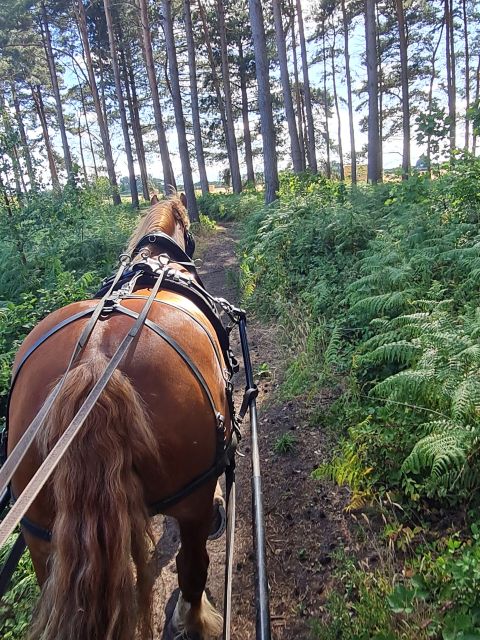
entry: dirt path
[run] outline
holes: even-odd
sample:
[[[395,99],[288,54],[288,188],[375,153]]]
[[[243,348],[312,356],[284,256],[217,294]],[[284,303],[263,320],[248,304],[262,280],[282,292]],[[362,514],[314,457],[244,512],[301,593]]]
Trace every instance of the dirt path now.
[[[340,545],[348,546],[349,536],[343,512],[345,496],[327,483],[312,480],[310,474],[323,460],[329,444],[321,427],[310,425],[308,419],[311,408],[301,401],[282,402],[278,400],[278,387],[281,382],[284,359],[276,326],[262,324],[249,318],[249,339],[254,370],[268,369],[268,375],[262,378],[258,403],[260,452],[262,466],[269,576],[271,591],[272,636],[277,640],[310,639],[310,618],[321,616],[323,598],[329,583],[333,565],[333,552]],[[255,636],[254,573],[252,537],[250,480],[251,474],[248,422],[243,426],[243,438],[240,449],[246,456],[237,460],[237,522],[235,542],[232,639],[237,640],[252,640]],[[178,593],[174,559],[178,549],[179,539],[175,521],[158,517],[155,521],[155,532],[159,540],[153,562],[158,576],[155,587],[155,638],[166,640],[173,638],[169,623]],[[215,233],[199,242],[202,261],[200,272],[207,288],[214,294],[238,303],[238,263],[235,252],[235,225],[225,224]],[[223,600],[224,538],[209,543],[210,567],[207,589],[213,602],[221,609]],[[287,433],[293,435],[293,449],[283,456],[273,451],[279,437]],[[238,407],[245,383],[242,372],[237,380]],[[316,406],[331,402],[331,395],[315,399]],[[240,354],[239,346],[234,344],[235,354]]]

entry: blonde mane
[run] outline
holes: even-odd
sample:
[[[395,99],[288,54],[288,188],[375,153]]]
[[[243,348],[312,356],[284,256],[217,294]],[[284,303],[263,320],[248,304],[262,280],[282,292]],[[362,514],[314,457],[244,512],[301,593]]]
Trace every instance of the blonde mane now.
[[[190,223],[187,211],[178,195],[173,195],[167,199],[160,201],[149,208],[140,221],[129,240],[127,247],[127,252],[131,253],[142,238],[150,233],[159,232],[163,232],[172,235],[174,231],[176,221],[181,223],[185,229],[189,229]]]

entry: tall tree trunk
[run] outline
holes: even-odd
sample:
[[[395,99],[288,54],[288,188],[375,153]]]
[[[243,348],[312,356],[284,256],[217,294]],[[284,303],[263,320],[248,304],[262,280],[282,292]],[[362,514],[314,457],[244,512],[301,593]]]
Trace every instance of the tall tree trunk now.
[[[276,199],[279,186],[274,128],[269,78],[269,71],[261,0],[249,0],[249,11],[255,54],[256,70],[258,90],[258,98],[263,146],[265,189],[265,200],[268,205]]]
[[[294,172],[298,173],[302,171],[302,160],[297,128],[296,123],[290,84],[286,48],[286,42],[282,19],[280,0],[272,0],[278,58],[280,67],[280,74],[283,93],[285,113],[289,132],[292,163]]]
[[[375,0],[365,0],[365,15],[366,49],[367,78],[369,113],[368,114],[368,163],[367,178],[369,182],[374,183],[381,181],[380,148],[380,139],[378,89],[378,77],[377,34],[375,8]]]
[[[239,72],[241,89],[242,105],[242,112],[245,152],[245,159],[247,170],[247,180],[251,185],[255,185],[255,178],[250,127],[248,114],[249,112],[249,108],[247,86],[246,63],[244,56],[241,36],[240,35],[238,40],[239,62]]]
[[[139,208],[139,202],[132,149],[130,139],[121,82],[116,45],[111,12],[110,0],[104,0],[104,8],[106,19],[110,50],[112,67],[114,75],[116,93],[120,115],[121,124],[127,159],[132,206],[137,209]]]
[[[378,5],[378,0],[375,0],[376,26],[377,48],[378,84],[379,122],[379,143],[378,162],[380,178],[382,181],[383,177],[383,104],[384,94],[383,77],[382,56],[380,34],[380,19]]]
[[[428,98],[428,115],[431,116],[433,109],[433,91],[436,74],[436,57],[443,35],[443,30],[445,26],[445,16],[442,21],[439,37],[436,45],[432,54],[431,63],[431,69],[432,69],[430,78]],[[431,178],[431,134],[428,132],[427,139],[427,157],[428,173]]]
[[[330,147],[329,117],[328,93],[327,90],[327,68],[326,64],[327,52],[325,40],[325,24],[324,20],[322,24],[323,54],[323,86],[324,100],[325,122],[325,133],[327,157],[326,166],[326,174],[327,178],[331,179],[331,170]]]
[[[13,104],[14,104],[16,120],[22,145],[22,154],[24,158],[30,183],[30,187],[33,191],[37,189],[37,184],[35,176],[35,172],[33,166],[32,158],[29,147],[19,101],[16,91],[15,82],[10,83]]]
[[[476,79],[475,100],[475,104],[478,105],[480,98],[480,55],[479,55],[476,74]],[[474,130],[472,145],[472,153],[475,157],[476,154],[477,140],[477,135]]]
[[[172,0],[162,0],[162,4],[166,45],[170,74],[170,79],[178,140],[185,193],[187,200],[190,219],[195,222],[199,222],[199,215],[195,193],[187,141],[185,124],[182,104],[174,33],[172,11]]]
[[[142,186],[142,194],[144,199],[148,202],[150,198],[148,183],[148,175],[146,165],[145,152],[141,128],[136,88],[130,56],[129,54],[127,63],[125,52],[122,45],[119,50],[124,79],[124,83],[130,117],[134,136],[137,158],[140,169],[140,173]],[[119,30],[120,38],[121,43],[124,39],[122,36],[121,30]]]
[[[299,80],[298,62],[295,25],[295,14],[293,0],[292,0],[291,7],[292,16],[291,23],[292,50],[293,54],[294,75],[295,85],[295,98],[297,113],[297,126],[300,149],[302,164],[302,171],[305,171],[306,167],[305,139],[303,134],[302,101]]]
[[[43,100],[38,84],[36,87],[31,86],[31,93],[40,122],[41,126],[48,159],[51,178],[53,188],[58,190],[60,187],[59,179],[52,148],[46,119]]]
[[[226,114],[228,143],[231,150],[231,169],[232,185],[234,193],[240,193],[242,189],[242,184],[238,156],[237,144],[235,134],[235,129],[231,90],[226,31],[225,16],[223,0],[217,0],[218,26],[220,35],[221,53],[222,72]]]
[[[316,147],[312,103],[309,79],[307,55],[301,3],[301,0],[296,0],[296,5],[301,52],[304,92],[304,99],[308,133],[307,142],[307,154],[309,166],[313,173],[317,173]]]
[[[410,110],[408,80],[408,46],[405,25],[405,18],[403,4],[403,0],[396,0],[396,8],[399,33],[401,72],[402,106],[402,120],[403,142],[402,171],[402,179],[408,179],[410,171]]]
[[[98,175],[97,162],[95,159],[95,152],[93,148],[92,132],[90,130],[90,126],[88,123],[87,110],[85,106],[85,96],[82,88],[80,85],[80,98],[82,102],[82,107],[83,115],[85,122],[85,127],[87,131],[88,139],[88,145],[90,149],[90,154],[92,157],[93,166],[93,170],[95,174],[95,180],[98,180]]]
[[[140,12],[140,21],[143,49],[154,110],[155,122],[162,164],[164,179],[164,192],[168,194],[176,191],[176,183],[170,158],[165,131],[159,96],[158,87],[155,69],[148,16],[147,0],[138,0]]]
[[[465,141],[464,150],[468,151],[469,147],[470,127],[470,123],[467,112],[470,106],[470,54],[469,49],[468,26],[468,21],[466,0],[462,0],[463,20],[464,41],[465,53],[465,98],[466,102],[465,125]]]
[[[352,184],[357,184],[357,168],[354,125],[353,114],[352,86],[350,64],[349,41],[349,26],[345,3],[345,0],[341,0],[342,15],[344,39],[344,49],[346,72],[347,95],[347,99],[349,118],[349,126],[351,158],[351,178]]]
[[[21,195],[26,194],[27,190],[22,169],[17,147],[14,145],[13,150],[14,162],[14,168],[16,167],[18,171],[18,177],[19,183],[21,188],[20,189]]]
[[[82,136],[81,125],[81,121],[78,117],[77,131],[79,144],[79,148],[82,166],[84,177],[85,183],[87,186],[89,182],[88,177],[85,160],[83,148]]]
[[[345,172],[344,167],[343,148],[341,130],[341,126],[339,105],[336,82],[335,55],[335,46],[336,34],[334,31],[334,41],[331,50],[332,79],[334,95],[334,100],[337,119],[338,127],[338,146],[339,150],[340,172],[340,180],[343,181],[345,180]]]
[[[9,228],[13,236],[19,255],[21,261],[24,267],[28,265],[25,250],[24,236],[20,232],[17,226],[7,190],[0,173],[0,191],[2,194],[4,202],[5,210],[10,221]]]
[[[450,123],[450,135],[449,139],[450,153],[456,148],[456,82],[455,63],[454,40],[453,13],[452,15],[453,0],[444,0],[445,19],[446,31],[446,56],[447,78],[448,108]]]
[[[83,89],[82,84],[80,79],[75,65],[73,65],[80,93],[81,102],[84,119],[89,142],[89,147],[94,168],[95,179],[98,180],[98,172],[93,144],[92,137],[87,115],[85,95]]]
[[[58,81],[55,64],[55,58],[53,53],[51,37],[49,28],[48,17],[44,0],[41,0],[41,15],[43,31],[42,35],[49,71],[51,81],[56,105],[57,117],[62,142],[63,152],[68,179],[71,179],[73,175],[73,168],[70,150],[66,130]]]
[[[186,33],[188,57],[190,92],[192,120],[196,156],[200,179],[202,194],[205,195],[209,193],[209,185],[206,170],[205,159],[202,140],[200,119],[198,97],[197,76],[195,46],[193,31],[190,0],[183,0],[183,7]]]
[[[202,22],[204,37],[212,75],[212,79],[217,99],[218,107],[222,124],[231,174],[233,174],[232,167],[233,162],[232,157],[232,151],[229,144],[228,127],[224,103],[221,91],[220,84],[209,34],[208,24],[206,14],[201,0],[198,0],[198,5]]]
[[[90,47],[88,37],[85,8],[83,4],[83,0],[77,0],[78,24],[84,52],[91,93],[93,99],[102,141],[107,167],[107,171],[112,191],[112,198],[115,205],[121,204],[121,200],[118,188],[112,152],[106,124],[102,110],[96,81],[93,69]]]

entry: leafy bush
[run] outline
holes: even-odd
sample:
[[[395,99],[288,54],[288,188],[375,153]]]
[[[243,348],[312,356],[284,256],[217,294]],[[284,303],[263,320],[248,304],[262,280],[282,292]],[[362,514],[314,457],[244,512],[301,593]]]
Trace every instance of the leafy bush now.
[[[199,209],[202,214],[214,220],[223,220],[242,219],[253,211],[263,203],[264,194],[253,189],[246,189],[240,194],[211,193],[207,195],[200,196],[197,200]]]
[[[283,175],[279,202],[256,212],[245,221],[242,276],[247,302],[260,314],[278,319],[292,352],[284,388],[286,395],[313,394],[318,387],[345,375],[350,379],[348,397],[340,402],[341,410],[334,408],[335,421],[344,425],[343,434],[348,437],[339,456],[348,455],[348,440],[361,449],[364,468],[370,470],[354,491],[380,491],[393,488],[404,492],[405,499],[442,499],[454,503],[470,500],[480,483],[479,446],[480,369],[478,289],[480,278],[480,234],[478,230],[480,161],[469,156],[457,159],[451,171],[432,181],[424,176],[413,176],[409,181],[354,188],[320,178]]]
[[[0,635],[5,640],[18,640],[24,638],[29,626],[32,612],[39,595],[39,590],[29,554],[24,554],[21,559],[12,578],[11,587],[0,602]],[[0,567],[4,563],[14,543],[16,536],[12,535],[4,546],[0,550]]]

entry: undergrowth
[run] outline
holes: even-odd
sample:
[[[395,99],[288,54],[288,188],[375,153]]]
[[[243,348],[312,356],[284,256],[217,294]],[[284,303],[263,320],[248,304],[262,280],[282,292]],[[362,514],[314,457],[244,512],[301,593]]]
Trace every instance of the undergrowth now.
[[[402,526],[414,529],[413,521],[430,522],[433,513],[463,513],[478,506],[480,475],[480,311],[478,301],[480,278],[480,160],[464,155],[435,180],[416,174],[407,181],[371,186],[348,186],[314,177],[282,176],[279,201],[248,216],[244,225],[241,274],[245,302],[261,316],[275,319],[291,352],[283,389],[285,397],[306,395],[313,401],[322,387],[343,384],[344,393],[322,417],[339,442],[336,452],[315,471],[315,477],[329,477],[351,489],[350,511],[359,510],[392,493],[402,510]],[[480,638],[475,595],[460,608],[441,601],[440,591],[430,590],[424,609],[433,622],[403,623],[388,603],[398,595],[396,573],[378,575],[359,566],[356,585],[345,601],[340,589],[331,593],[329,623],[315,622],[314,637],[329,638]],[[451,515],[462,537],[469,539],[454,551],[460,566],[469,566],[478,541],[467,534],[468,520]],[[460,574],[449,559],[447,566],[451,590],[462,589]],[[433,563],[443,556],[435,546],[428,551]],[[426,564],[418,569],[423,579],[428,573]],[[369,615],[376,625],[365,623]],[[405,589],[413,589],[406,579]]]

